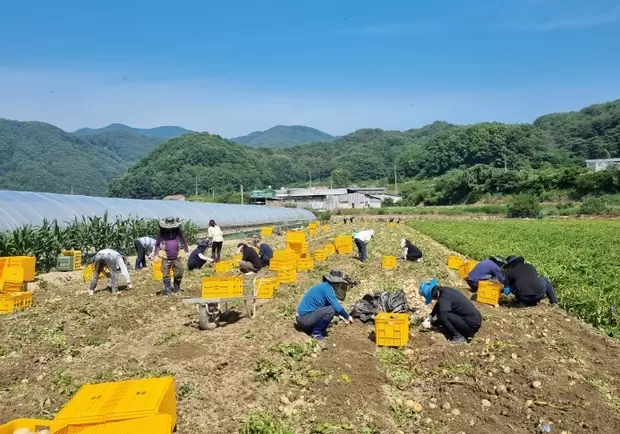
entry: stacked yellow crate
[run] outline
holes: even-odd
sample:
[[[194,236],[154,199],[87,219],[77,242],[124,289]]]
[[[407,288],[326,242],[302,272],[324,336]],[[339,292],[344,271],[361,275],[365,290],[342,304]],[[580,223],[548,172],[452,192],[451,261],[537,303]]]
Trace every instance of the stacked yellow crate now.
[[[0,258],[0,314],[7,314],[19,310],[29,308],[32,304],[32,293],[23,290],[25,282],[34,281],[36,260],[34,256],[14,256]]]

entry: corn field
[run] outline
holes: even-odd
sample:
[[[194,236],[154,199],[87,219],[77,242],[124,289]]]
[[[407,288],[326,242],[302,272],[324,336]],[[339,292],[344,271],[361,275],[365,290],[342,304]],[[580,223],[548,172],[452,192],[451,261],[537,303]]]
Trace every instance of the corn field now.
[[[59,226],[57,221],[44,221],[42,225],[38,227],[27,225],[13,231],[0,233],[0,256],[34,255],[37,259],[37,271],[48,271],[56,266],[56,260],[61,251],[73,249],[83,251],[83,261],[87,261],[89,256],[104,248],[110,248],[128,255],[135,254],[134,240],[140,237],[149,236],[155,238],[158,232],[158,221],[134,218],[120,219],[112,222],[106,213],[101,217],[84,217],[80,220],[76,219],[64,227]],[[193,244],[196,240],[198,233],[198,227],[190,222],[184,222],[183,227],[188,243]]]

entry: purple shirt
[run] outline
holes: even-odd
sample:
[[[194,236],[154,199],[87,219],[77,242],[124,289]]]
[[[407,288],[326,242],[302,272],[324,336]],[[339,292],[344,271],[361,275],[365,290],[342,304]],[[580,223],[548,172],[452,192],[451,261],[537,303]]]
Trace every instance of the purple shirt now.
[[[167,259],[174,260],[178,258],[179,252],[182,246],[187,253],[188,251],[187,243],[185,241],[183,233],[180,231],[171,231],[163,234],[161,233],[157,236],[154,257],[162,246],[166,254]]]

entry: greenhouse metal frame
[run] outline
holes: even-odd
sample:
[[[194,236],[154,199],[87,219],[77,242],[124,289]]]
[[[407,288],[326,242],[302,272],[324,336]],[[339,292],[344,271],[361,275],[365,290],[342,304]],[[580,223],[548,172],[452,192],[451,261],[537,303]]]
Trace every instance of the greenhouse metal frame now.
[[[263,206],[162,200],[125,199],[59,194],[0,190],[0,232],[9,231],[27,225],[40,226],[46,218],[48,221],[56,220],[60,226],[69,223],[76,218],[102,216],[107,212],[109,219],[113,221],[119,218],[127,218],[132,217],[150,219],[161,219],[169,216],[178,217],[185,221],[191,221],[202,228],[207,227],[209,220],[213,219],[223,228],[240,228],[282,224],[305,223],[317,219],[310,211],[296,208],[275,208]]]

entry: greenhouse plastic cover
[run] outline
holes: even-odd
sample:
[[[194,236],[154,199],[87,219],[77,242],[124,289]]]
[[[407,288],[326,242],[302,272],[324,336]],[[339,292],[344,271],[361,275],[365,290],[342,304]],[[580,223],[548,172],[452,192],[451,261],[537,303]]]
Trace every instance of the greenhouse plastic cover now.
[[[315,216],[308,210],[293,208],[275,208],[253,205],[240,205],[197,202],[108,198],[47,193],[25,192],[0,190],[0,231],[12,230],[26,224],[37,226],[45,220],[56,220],[61,225],[73,221],[75,218],[101,216],[107,211],[109,219],[133,217],[162,219],[169,216],[178,217],[186,221],[191,221],[202,227],[207,227],[210,219],[214,219],[220,227],[234,227],[255,226],[295,222],[315,221]]]

